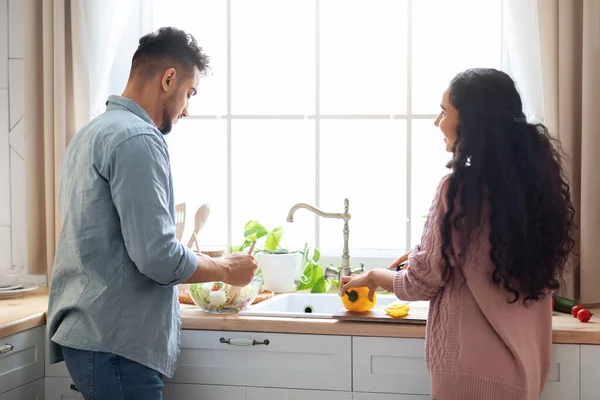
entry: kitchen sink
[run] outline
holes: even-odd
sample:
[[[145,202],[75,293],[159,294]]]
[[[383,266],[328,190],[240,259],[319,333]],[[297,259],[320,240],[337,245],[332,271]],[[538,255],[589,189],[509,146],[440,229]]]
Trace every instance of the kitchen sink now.
[[[319,294],[301,293],[290,293],[276,296],[270,299],[247,308],[239,312],[238,315],[243,316],[277,317],[290,318],[331,318],[342,306],[341,299],[337,293],[323,293]],[[398,299],[393,294],[377,294],[377,305],[385,307]]]

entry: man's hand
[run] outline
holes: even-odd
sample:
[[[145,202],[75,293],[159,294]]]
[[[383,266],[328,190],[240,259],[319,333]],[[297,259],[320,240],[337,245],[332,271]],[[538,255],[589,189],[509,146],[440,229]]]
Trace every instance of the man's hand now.
[[[231,255],[224,257],[221,261],[225,270],[225,276],[223,279],[224,282],[234,286],[244,286],[250,283],[254,277],[258,265],[256,260],[252,255],[244,254],[231,254]]]

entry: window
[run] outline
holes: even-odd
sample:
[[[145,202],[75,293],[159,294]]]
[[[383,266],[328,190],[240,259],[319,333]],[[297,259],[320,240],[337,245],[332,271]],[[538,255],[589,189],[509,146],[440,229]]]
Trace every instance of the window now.
[[[193,211],[203,203],[211,204],[211,214],[198,239],[203,247],[224,247],[241,242],[245,221],[256,219],[268,228],[284,227],[283,246],[300,249],[306,241],[321,248],[323,254],[341,258],[343,221],[318,218],[305,210],[298,210],[293,224],[286,223],[287,212],[294,203],[306,202],[328,212],[342,212],[344,197],[350,200],[350,254],[354,260],[371,257],[396,258],[419,241],[426,215],[448,158],[439,130],[433,126],[442,93],[455,73],[470,67],[501,67],[501,0],[154,0],[154,27],[174,25],[193,34],[211,58],[212,74],[201,81],[198,95],[192,102],[191,117],[180,122],[167,139],[170,146],[177,201],[188,203],[186,242],[193,227]]]

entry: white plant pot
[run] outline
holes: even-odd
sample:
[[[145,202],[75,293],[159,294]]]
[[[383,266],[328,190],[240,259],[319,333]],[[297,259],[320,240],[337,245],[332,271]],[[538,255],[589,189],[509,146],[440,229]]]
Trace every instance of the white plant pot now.
[[[269,289],[276,293],[286,293],[296,291],[296,286],[295,281],[302,264],[302,253],[280,254],[256,253],[255,257],[262,272],[263,280],[263,285],[265,289]]]

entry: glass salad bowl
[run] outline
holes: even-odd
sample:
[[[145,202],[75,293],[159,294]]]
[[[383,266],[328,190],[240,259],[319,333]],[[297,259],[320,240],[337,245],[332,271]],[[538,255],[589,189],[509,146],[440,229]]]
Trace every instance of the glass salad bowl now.
[[[193,302],[205,312],[213,314],[233,314],[250,306],[258,294],[263,280],[259,277],[255,277],[249,284],[241,288],[221,282],[212,282],[189,284],[189,293]]]

